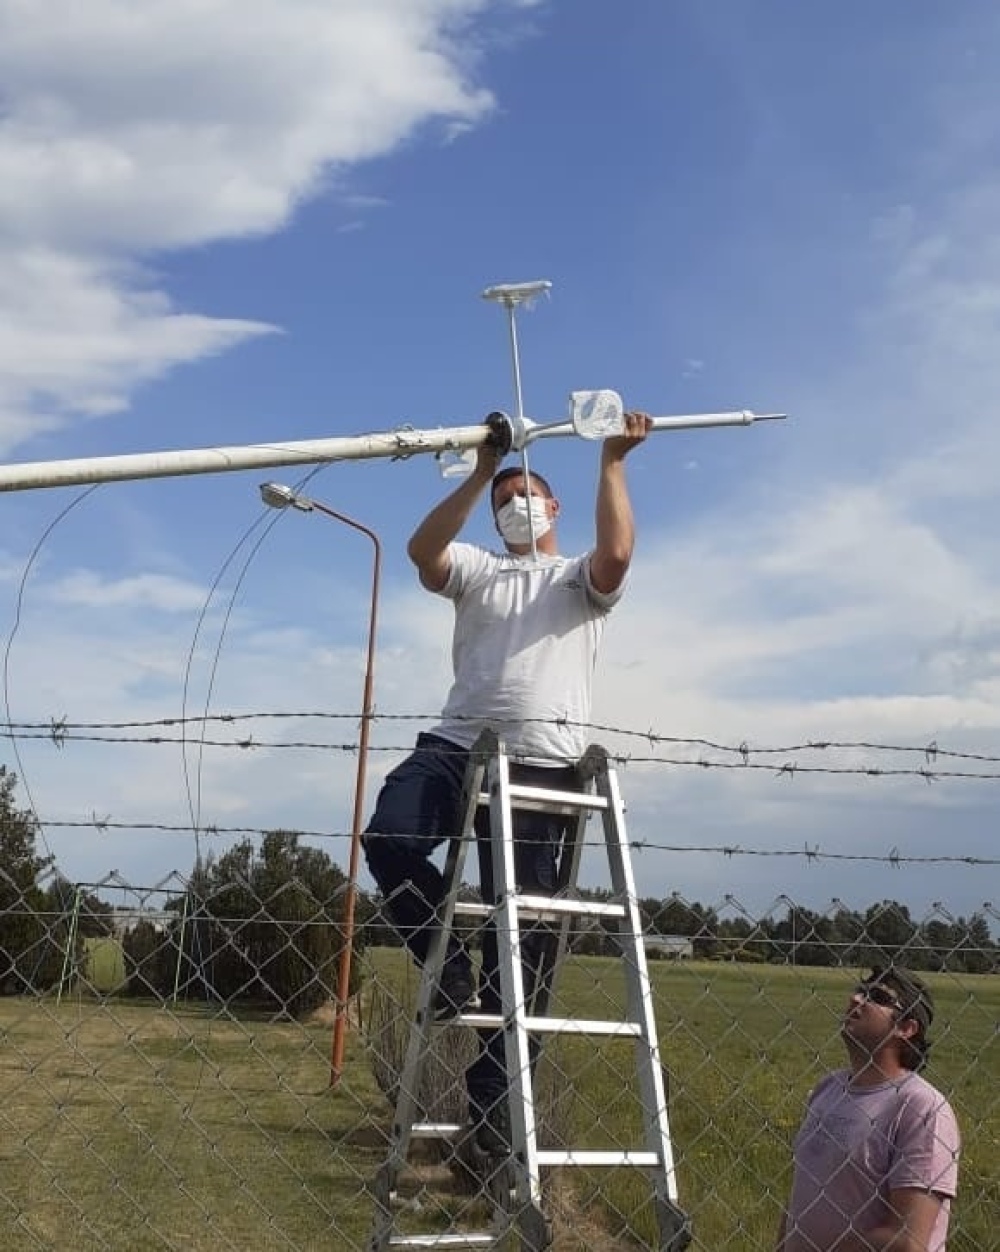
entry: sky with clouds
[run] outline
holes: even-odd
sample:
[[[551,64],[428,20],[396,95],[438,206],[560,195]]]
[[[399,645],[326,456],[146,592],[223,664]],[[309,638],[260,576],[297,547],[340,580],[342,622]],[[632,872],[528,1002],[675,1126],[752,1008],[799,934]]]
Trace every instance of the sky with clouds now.
[[[562,416],[571,389],[612,386],[648,412],[788,411],[787,423],[654,436],[628,463],[641,537],[628,596],[610,623],[596,690],[596,736],[631,759],[623,774],[641,891],[766,912],[787,897],[815,908],[903,899],[918,916],[968,914],[995,899],[998,778],[937,779],[870,769],[1000,774],[1000,572],[996,556],[1000,294],[997,48],[1000,14],[990,0],[805,6],[790,0],[629,0],[87,0],[0,0],[0,460],[5,464],[470,424],[513,401],[504,317],[478,295],[490,283],[548,278],[553,296],[519,317],[525,411],[540,420]],[[373,551],[365,537],[322,516],[263,511],[256,485],[277,470],[11,493],[0,497],[0,606],[7,723],[128,723],[221,714],[272,716],[91,735],[172,739],[158,744],[6,736],[0,750],[42,820],[46,846],[70,878],[94,882],[112,870],[149,885],[193,862],[192,828],[282,826],[335,835],[323,845],[346,864]],[[309,477],[308,492],[378,532],[383,551],[370,790],[444,700],[451,609],[419,589],[403,554],[410,529],[447,488],[430,456],[328,465]],[[584,551],[591,539],[596,447],[566,438],[539,445],[534,461],[558,486],[563,550]],[[915,751],[793,748],[815,741],[906,745]],[[468,535],[491,540],[484,514]]]

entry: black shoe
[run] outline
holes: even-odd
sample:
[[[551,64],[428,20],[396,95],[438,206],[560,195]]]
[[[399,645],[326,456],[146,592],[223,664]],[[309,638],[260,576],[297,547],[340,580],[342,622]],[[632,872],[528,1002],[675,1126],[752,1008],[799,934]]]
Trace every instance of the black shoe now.
[[[449,1020],[467,1011],[471,1011],[480,1007],[480,1002],[472,976],[471,968],[462,965],[446,963],[443,968],[439,986],[432,1005],[435,1019],[439,1021]]]
[[[511,1156],[512,1150],[509,1111],[505,1103],[501,1101],[493,1106],[476,1124],[475,1135],[476,1144],[480,1151],[489,1156],[498,1158]]]

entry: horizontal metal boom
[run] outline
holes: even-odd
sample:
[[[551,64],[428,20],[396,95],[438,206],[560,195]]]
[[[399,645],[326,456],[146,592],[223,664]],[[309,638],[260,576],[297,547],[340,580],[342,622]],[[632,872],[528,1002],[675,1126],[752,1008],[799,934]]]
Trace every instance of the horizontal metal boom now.
[[[405,458],[419,453],[461,451],[479,447],[491,433],[487,426],[480,424],[446,429],[420,430],[405,428],[385,433],[272,444],[167,451],[0,466],[0,491],[6,491],[243,470],[375,458]]]
[[[757,414],[749,410],[738,410],[713,413],[652,417],[652,431],[682,430],[715,427],[745,426],[764,421],[784,420],[788,416],[783,413]],[[576,433],[573,423],[568,421],[537,427],[529,432],[531,441],[549,437],[570,435]]]
[[[484,424],[423,430],[405,427],[389,432],[282,443],[167,451],[6,465],[0,465],[0,492],[223,472],[379,458],[403,459],[422,453],[462,452],[480,447],[492,433],[490,425]],[[704,427],[748,425],[756,421],[781,419],[785,414],[755,414],[747,410],[718,413],[653,418],[653,430],[695,429]],[[571,421],[533,427],[532,439],[576,434]]]

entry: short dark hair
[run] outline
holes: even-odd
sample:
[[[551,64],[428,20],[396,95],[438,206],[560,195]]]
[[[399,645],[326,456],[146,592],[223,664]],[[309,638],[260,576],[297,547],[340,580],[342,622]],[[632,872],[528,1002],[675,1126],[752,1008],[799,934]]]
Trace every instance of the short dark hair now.
[[[511,478],[524,476],[524,472],[521,466],[509,466],[498,471],[494,476],[491,483],[490,495],[491,503],[496,489],[502,482]],[[529,469],[527,477],[540,487],[549,499],[554,499],[554,493],[547,479],[535,470]]]
[[[925,1035],[934,1018],[934,1004],[932,994],[924,981],[912,971],[904,967],[891,965],[885,967],[875,966],[864,980],[862,986],[875,984],[887,987],[896,992],[900,1001],[900,1018],[917,1021],[919,1028],[918,1033],[906,1041],[900,1059],[905,1068],[918,1071],[924,1067],[931,1046]]]

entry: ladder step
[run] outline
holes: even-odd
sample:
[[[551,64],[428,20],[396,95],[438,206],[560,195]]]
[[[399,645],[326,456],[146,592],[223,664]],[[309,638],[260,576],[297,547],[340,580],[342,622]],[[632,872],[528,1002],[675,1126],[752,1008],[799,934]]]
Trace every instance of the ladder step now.
[[[394,1235],[389,1238],[387,1246],[391,1248],[406,1249],[440,1248],[463,1249],[492,1248],[496,1246],[497,1238],[494,1234],[468,1232],[467,1234],[457,1233],[422,1235]]]
[[[619,918],[625,917],[625,905],[610,902],[590,901],[517,894],[515,900],[518,910],[543,920],[553,920],[560,915]],[[489,918],[496,910],[494,906],[472,901],[455,901],[454,915]]]
[[[441,1024],[447,1026],[453,1026],[458,1025],[467,1026],[477,1029],[501,1029],[505,1023],[502,1015],[473,1011],[460,1013],[454,1017],[446,1019]]]
[[[613,1166],[654,1167],[661,1165],[662,1157],[655,1152],[634,1150],[538,1150],[539,1164],[549,1166],[582,1166],[605,1167]],[[411,1132],[412,1138],[453,1138],[467,1128],[459,1123],[414,1123]]]
[[[569,1166],[602,1167],[621,1166],[651,1168],[662,1167],[662,1157],[655,1152],[643,1151],[565,1150],[541,1150],[537,1153],[539,1166]]]
[[[466,1128],[460,1123],[450,1123],[414,1122],[411,1128],[411,1137],[415,1139],[443,1139],[454,1138]]]
[[[640,1038],[642,1033],[641,1023],[629,1021],[593,1020],[536,1016],[524,1016],[524,1027],[529,1033],[544,1034],[572,1034],[618,1038]],[[447,1020],[444,1024],[450,1026],[460,1025],[480,1029],[501,1030],[505,1025],[504,1015],[471,1012],[460,1014]]]
[[[637,1038],[641,1036],[642,1030],[640,1023],[628,1021],[590,1020],[567,1018],[539,1017],[527,1016],[524,1020],[527,1031],[548,1034],[573,1034],[628,1038]]]
[[[600,812],[608,809],[608,802],[604,797],[588,792],[575,792],[547,789],[514,784],[509,784],[513,810],[534,811],[572,814],[587,810]],[[487,807],[490,802],[489,792],[481,791],[476,798],[480,807]]]

